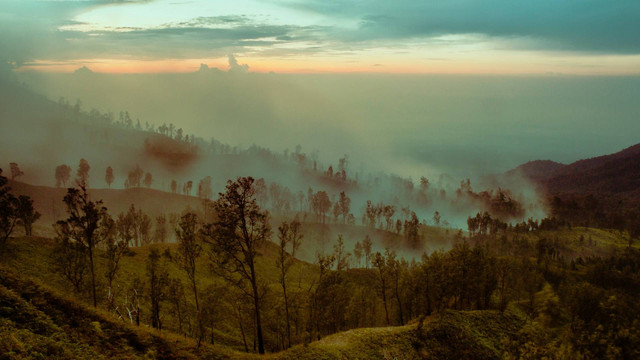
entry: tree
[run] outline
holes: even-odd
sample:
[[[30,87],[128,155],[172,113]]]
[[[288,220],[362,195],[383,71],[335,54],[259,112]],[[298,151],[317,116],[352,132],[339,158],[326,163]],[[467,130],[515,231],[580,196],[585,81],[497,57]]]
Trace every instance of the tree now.
[[[26,236],[32,236],[32,227],[33,223],[39,219],[41,214],[33,208],[33,200],[28,196],[24,195],[20,195],[17,200],[16,205],[16,216],[20,224],[24,226]]]
[[[188,181],[184,183],[183,188],[183,194],[186,195],[190,196],[191,191],[193,186],[193,182],[192,181]]]
[[[372,263],[374,267],[378,269],[378,272],[380,283],[379,289],[383,300],[383,304],[385,312],[385,318],[387,326],[391,325],[390,324],[387,301],[386,295],[388,282],[387,283],[388,274],[388,270],[385,258],[380,252],[376,252],[373,256]]]
[[[125,182],[125,188],[140,187],[141,182],[143,174],[144,174],[143,170],[138,166],[140,165],[136,165],[136,167],[132,170],[128,172],[127,180]]]
[[[353,253],[356,260],[356,265],[357,267],[361,267],[361,261],[363,254],[363,249],[362,245],[358,240],[354,246],[354,248]]]
[[[108,236],[106,238],[106,248],[103,256],[106,261],[105,271],[104,275],[107,281],[107,302],[110,309],[116,309],[115,302],[115,295],[113,285],[113,281],[114,281],[119,269],[119,262],[123,255],[129,251],[129,239],[118,236],[117,225],[116,225],[113,232]],[[121,317],[123,315],[117,314]]]
[[[398,309],[398,313],[400,324],[404,326],[404,320],[402,308],[402,304],[400,296],[400,271],[401,273],[400,262],[396,258],[396,252],[387,249],[385,250],[386,266],[390,276],[393,282],[394,290],[394,294],[397,301]]]
[[[24,174],[25,173],[21,171],[18,164],[14,162],[11,162],[10,164],[11,178],[12,182],[14,180],[18,177]]]
[[[336,243],[333,248],[334,248],[334,253],[336,265],[336,271],[342,271],[348,268],[350,253],[346,252],[342,235],[339,233]]]
[[[325,223],[325,216],[327,212],[331,209],[331,202],[328,195],[325,191],[319,191],[313,196],[312,205],[318,219],[321,219],[323,224]]]
[[[63,237],[57,236],[56,243],[52,253],[53,261],[52,261],[54,270],[57,272],[73,286],[74,292],[80,293],[84,285],[85,277],[86,272],[89,266],[87,259],[86,248],[80,243],[68,237]]]
[[[411,247],[417,247],[419,238],[419,220],[415,212],[411,212],[411,216],[410,220],[406,220],[404,223],[404,229],[405,235]]]
[[[162,325],[160,315],[162,301],[166,300],[167,296],[167,291],[169,284],[169,278],[165,263],[161,261],[161,255],[158,249],[154,245],[151,249],[146,261],[147,274],[149,285],[149,298],[151,303],[152,321],[152,327],[155,328],[162,329]]]
[[[79,188],[69,188],[67,194],[63,200],[66,206],[69,217],[65,220],[58,221],[57,225],[58,237],[64,241],[69,242],[76,242],[80,244],[84,247],[89,258],[89,267],[91,274],[91,283],[94,307],[97,307],[97,299],[95,277],[94,250],[96,246],[112,231],[113,221],[111,221],[106,208],[101,200],[95,202],[90,200],[86,185],[80,182]]]
[[[264,178],[261,178],[256,180],[254,185],[256,196],[258,202],[261,207],[265,207],[267,203],[268,199],[268,192],[266,184]]]
[[[437,211],[435,211],[433,218],[433,219],[435,226],[439,226],[440,224],[441,216],[439,212]]]
[[[79,164],[76,175],[76,180],[79,185],[83,183],[85,187],[88,186],[88,183],[90,167],[88,161],[83,158],[82,158],[79,163]]]
[[[207,225],[204,232],[207,240],[211,245],[214,267],[227,281],[236,286],[253,300],[257,340],[259,353],[264,353],[264,344],[260,308],[261,298],[258,287],[258,276],[255,266],[258,251],[269,238],[271,230],[268,221],[268,213],[261,210],[256,201],[253,177],[241,177],[234,182],[229,180],[226,187],[226,192],[221,194],[213,205],[218,218],[215,222]]]
[[[296,219],[291,222],[292,223],[283,222],[278,228],[279,247],[276,262],[279,272],[279,279],[282,289],[285,308],[285,314],[287,337],[287,347],[291,347],[291,327],[290,320],[289,301],[287,289],[287,274],[293,262],[296,251],[300,245],[303,235],[301,231],[301,223]]]
[[[366,235],[362,245],[365,261],[365,268],[368,268],[371,261],[372,242],[369,236],[370,235]]]
[[[106,169],[106,171],[105,180],[108,185],[109,189],[114,180],[114,176],[112,167],[110,166],[109,165]]]
[[[204,335],[202,324],[202,316],[199,302],[196,278],[197,260],[200,255],[202,250],[200,234],[200,226],[198,222],[197,215],[193,213],[185,213],[181,218],[175,230],[178,242],[178,253],[176,257],[176,261],[179,267],[187,274],[194,296],[196,308],[196,320],[198,324],[198,347]]]
[[[338,202],[339,206],[340,212],[343,218],[343,223],[346,223],[347,216],[349,215],[351,200],[345,193],[346,192],[341,192],[340,195]]]
[[[10,193],[10,188],[6,185],[8,181],[6,177],[2,176],[2,169],[0,169],[0,256],[2,256],[6,247],[6,243],[18,221],[17,210],[18,204],[18,200],[14,195]]]
[[[72,170],[70,166],[63,164],[58,166],[57,166],[55,171],[56,187],[60,187],[61,185],[66,187],[66,183],[70,178],[71,174],[71,170]]]
[[[212,184],[212,180],[210,176],[207,176],[201,180],[200,181],[198,185],[198,197],[206,200],[210,200],[213,195]]]
[[[153,183],[153,178],[151,174],[152,173],[147,172],[144,177],[143,184],[148,188],[150,188]]]
[[[163,214],[156,217],[156,223],[154,235],[154,241],[158,243],[164,243],[167,241],[168,235],[167,223],[167,219],[166,215]]]
[[[177,183],[175,179],[171,181],[171,192],[175,194],[177,191]]]

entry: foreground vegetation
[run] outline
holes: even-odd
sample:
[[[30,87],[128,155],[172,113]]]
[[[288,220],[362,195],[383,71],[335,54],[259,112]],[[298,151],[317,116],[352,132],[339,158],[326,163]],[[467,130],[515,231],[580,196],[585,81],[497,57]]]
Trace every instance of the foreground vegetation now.
[[[314,264],[295,258],[307,233],[322,233],[321,240],[326,242],[330,225],[301,222],[299,216],[279,219],[276,230],[270,215],[257,204],[253,178],[237,178],[216,201],[204,201],[202,211],[187,210],[168,227],[156,229],[153,239],[167,239],[166,231],[174,231],[178,243],[149,240],[149,218],[133,207],[113,218],[101,201],[91,199],[79,172],[78,187],[68,189],[64,201],[69,216],[55,224],[56,239],[29,236],[12,238],[7,230],[2,245],[1,317],[4,340],[1,345],[10,357],[131,357],[176,358],[253,357],[249,353],[271,353],[274,358],[534,358],[637,358],[640,354],[640,306],[636,301],[640,287],[640,253],[630,233],[620,230],[577,228],[552,218],[510,225],[484,212],[468,219],[469,232],[450,235],[450,250],[437,250],[417,257],[410,247],[443,232],[419,224],[414,214],[402,224],[404,233],[376,229],[377,220],[365,228],[345,221],[332,227],[341,231],[315,258]],[[3,225],[25,224],[25,211],[18,211],[19,201],[3,187]],[[362,235],[362,230],[406,250],[403,257],[389,247],[377,252],[368,234],[349,248],[344,236]],[[73,294],[74,301],[57,293]]]

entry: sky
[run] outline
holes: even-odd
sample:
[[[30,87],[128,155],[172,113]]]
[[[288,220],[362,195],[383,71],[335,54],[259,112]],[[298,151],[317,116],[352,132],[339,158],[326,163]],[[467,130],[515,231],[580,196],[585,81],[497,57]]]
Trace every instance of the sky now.
[[[210,67],[227,68],[228,54],[233,54],[255,72],[304,73],[344,73],[525,74],[630,75],[640,73],[640,2],[633,0],[606,1],[584,0],[571,1],[565,0],[518,1],[500,0],[430,0],[426,1],[404,0],[245,0],[223,1],[199,0],[113,1],[62,1],[0,0],[0,56],[15,69],[66,72],[85,66],[97,72],[126,73],[188,72],[197,70],[203,62]]]
[[[445,172],[457,175],[506,171],[529,160],[549,159],[566,163],[621,150],[640,141],[640,101],[640,2],[636,0],[599,1],[591,0],[484,1],[460,0],[238,0],[72,1],[0,0],[0,71],[11,71],[35,90],[55,100],[62,96],[103,112],[128,110],[136,118],[156,124],[173,123],[190,133],[236,145],[261,145],[280,152],[302,144],[306,152],[318,151],[327,164],[348,153],[354,164],[416,178],[423,174]]]

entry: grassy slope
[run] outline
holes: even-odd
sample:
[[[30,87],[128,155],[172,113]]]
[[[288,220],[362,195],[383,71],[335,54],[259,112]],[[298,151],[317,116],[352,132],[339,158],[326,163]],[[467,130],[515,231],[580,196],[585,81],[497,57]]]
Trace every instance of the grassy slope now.
[[[513,335],[518,318],[505,318],[493,312],[447,312],[441,321],[430,320],[425,325],[425,332],[430,335],[425,339],[416,341],[415,325],[393,328],[357,329],[329,336],[306,347],[300,345],[280,354],[273,354],[268,357],[281,359],[308,358],[395,358],[452,358],[446,353],[452,349],[451,343],[457,344],[454,348],[460,351],[470,351],[480,359],[495,358],[500,352],[500,347],[492,331],[499,330]],[[21,275],[35,278],[49,287],[66,294],[72,293],[68,285],[52,272],[51,255],[54,240],[36,237],[26,238],[11,238],[3,264]],[[21,352],[33,346],[43,349],[48,346],[58,347],[68,343],[81,347],[100,346],[74,337],[65,338],[62,333],[70,333],[69,325],[55,323],[58,328],[53,327],[49,335],[43,337],[33,329],[25,326],[22,317],[14,322],[1,308],[1,332],[10,334],[2,345]],[[526,235],[532,239],[543,237],[550,239],[558,238],[568,251],[581,256],[602,253],[626,246],[626,239],[615,231],[595,229],[575,228]],[[45,298],[51,295],[51,291],[41,287],[28,285],[32,289],[30,295],[21,295],[23,284],[14,289],[3,282],[1,293],[2,301],[20,304],[20,312],[27,314],[42,310],[31,301],[39,292]],[[232,351],[241,349],[237,327],[229,318],[216,325],[216,336],[219,350],[240,358],[248,355]],[[136,276],[145,277],[145,261],[150,248],[133,248],[134,254],[123,258],[119,283],[127,284]],[[271,288],[270,293],[277,295],[279,291],[274,263],[277,247],[271,242],[263,250],[257,268]],[[290,281],[296,282],[294,288],[307,289],[317,277],[316,265],[297,260],[291,271]],[[211,285],[223,285],[207,269],[207,259],[203,257],[199,264],[198,286],[202,291]],[[345,238],[357,235],[361,232],[376,231],[360,227],[337,227],[329,230],[345,234]],[[98,322],[114,322],[109,314],[101,314],[68,300],[64,300],[86,312],[85,316],[99,316]],[[346,273],[357,281],[370,281],[370,270],[354,269]],[[170,276],[179,278],[187,285],[186,275],[172,263],[168,263]],[[163,311],[165,327],[175,328],[175,320],[166,304]],[[175,252],[176,244],[162,244],[160,249]],[[308,234],[315,232],[320,225],[306,225]],[[99,281],[104,282],[100,267],[97,272]],[[187,300],[192,301],[192,293],[186,288]],[[88,304],[90,299],[79,297],[80,302]],[[308,243],[316,242],[313,235],[309,235]],[[382,235],[392,239],[395,235],[387,233]],[[582,245],[579,240],[581,234],[585,240]],[[149,314],[149,309],[143,308],[145,314]],[[122,322],[118,322],[119,326],[127,327]],[[590,237],[593,245],[587,245]],[[144,348],[150,351],[157,351],[151,348]],[[43,321],[48,321],[46,313]]]
[[[297,359],[395,359],[400,360],[421,359],[499,359],[503,357],[503,339],[513,337],[524,323],[523,319],[509,312],[502,314],[496,311],[447,311],[439,315],[426,319],[420,331],[417,323],[399,327],[373,328],[355,329],[332,335],[308,345],[298,345],[284,352],[269,356],[270,359],[290,360]]]
[[[5,268],[0,268],[0,335],[0,357],[4,359],[20,358],[41,359],[68,358],[81,359],[137,358],[175,359],[208,358],[229,358],[231,351],[218,347],[204,346],[198,351],[193,342],[166,333],[162,335],[144,328],[137,328],[115,321],[111,317],[74,300],[63,296],[47,287],[18,275]]]

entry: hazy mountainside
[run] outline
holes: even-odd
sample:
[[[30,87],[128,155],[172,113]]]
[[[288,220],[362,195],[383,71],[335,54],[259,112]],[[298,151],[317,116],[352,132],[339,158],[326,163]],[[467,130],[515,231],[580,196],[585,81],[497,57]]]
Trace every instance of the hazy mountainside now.
[[[105,206],[114,214],[126,212],[133,203],[137,209],[141,209],[154,220],[158,216],[170,213],[175,213],[179,214],[186,209],[202,210],[202,200],[196,197],[177,194],[153,189],[141,188],[131,188],[129,189],[90,189],[89,192],[93,200],[103,200]],[[32,185],[12,180],[9,185],[15,195],[28,195],[34,200],[34,208],[42,214],[38,225],[51,230],[51,225],[56,221],[67,217],[65,207],[62,201],[67,192],[67,188],[60,188]]]
[[[577,161],[571,164],[565,165],[549,161],[533,161],[522,165],[511,172],[520,171],[523,175],[536,182],[551,194],[574,193],[578,194],[583,193],[618,195],[623,195],[628,198],[636,201],[640,200],[640,143],[616,153]]]
[[[449,249],[458,230],[441,227],[421,226],[421,239],[415,244],[409,244],[404,235],[369,227],[334,223],[324,224],[313,222],[314,216],[307,213],[300,218],[305,239],[297,253],[298,258],[311,262],[315,261],[317,253],[331,252],[338,235],[342,235],[346,247],[350,252],[358,241],[362,243],[367,236],[371,239],[373,251],[384,251],[385,247],[395,250],[399,255],[409,258],[419,258],[424,251],[429,252],[440,249]],[[130,206],[134,205],[137,210],[141,210],[151,218],[153,223],[158,216],[175,214],[180,215],[187,210],[202,213],[204,208],[202,199],[195,197],[146,188],[131,188],[127,189],[90,189],[89,192],[93,200],[103,200],[104,204],[114,216],[120,213],[126,213]],[[11,180],[9,185],[16,196],[27,195],[33,199],[35,209],[43,215],[35,225],[35,235],[54,237],[52,224],[67,217],[63,199],[68,189],[33,185]],[[290,217],[283,214],[272,214],[270,221],[272,229],[276,230],[280,223]],[[172,229],[168,235],[173,240],[174,233]],[[272,241],[278,241],[274,233]]]
[[[520,174],[524,176],[529,179],[538,181],[547,179],[554,173],[559,170],[566,166],[566,165],[549,160],[534,160],[521,165],[514,169],[509,171],[508,174]]]

